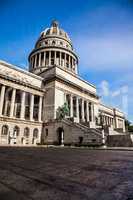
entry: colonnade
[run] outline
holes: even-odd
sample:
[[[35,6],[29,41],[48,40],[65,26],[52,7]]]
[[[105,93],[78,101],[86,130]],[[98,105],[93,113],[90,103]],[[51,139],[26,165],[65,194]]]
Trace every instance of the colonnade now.
[[[9,87],[4,85],[1,85],[0,96],[0,116],[6,115],[7,116],[11,118],[16,117],[14,113],[15,109],[15,101],[17,97],[17,90],[16,88],[12,88],[10,87],[11,96],[10,97],[10,102],[9,100],[10,105],[11,106],[7,107],[6,96],[6,91],[7,87],[9,90]],[[19,118],[22,120],[24,120],[27,118],[25,117],[26,111],[26,93],[28,92],[22,91],[20,91],[20,114]],[[35,105],[34,103],[35,95],[31,93],[28,93],[29,97],[30,101],[29,108],[29,119],[30,121],[34,121],[34,109]],[[42,104],[43,98],[42,96],[38,96],[39,100],[38,105],[38,114],[37,121],[41,122],[42,120]],[[6,109],[6,113],[5,111]]]
[[[102,115],[102,121],[104,125],[114,125],[114,118],[106,115]]]
[[[57,65],[62,67],[67,68],[71,70],[76,72],[77,68],[77,65],[76,60],[73,56],[63,52],[59,51],[44,51],[46,52],[41,52],[34,55],[30,58],[30,67],[34,69],[35,68],[46,66],[50,66]]]
[[[67,102],[69,109],[70,113],[69,111],[69,115],[72,119],[72,117],[76,117],[79,121],[86,122],[93,122],[95,121],[94,110],[94,106],[93,102],[89,102],[89,101],[78,96],[76,96],[72,94],[65,94],[65,102]]]

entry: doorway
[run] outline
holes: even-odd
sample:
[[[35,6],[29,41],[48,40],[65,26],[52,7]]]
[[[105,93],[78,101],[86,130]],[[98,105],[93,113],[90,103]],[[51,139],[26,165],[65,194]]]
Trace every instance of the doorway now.
[[[58,145],[62,145],[64,142],[64,129],[61,127],[60,126],[57,130],[57,137]]]

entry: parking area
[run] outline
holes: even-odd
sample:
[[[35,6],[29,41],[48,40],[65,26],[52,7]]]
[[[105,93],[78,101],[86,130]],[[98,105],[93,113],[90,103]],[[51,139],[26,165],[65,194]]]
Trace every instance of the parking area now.
[[[0,200],[26,200],[30,199],[43,200],[114,200],[133,200],[133,151],[120,151],[102,150],[98,150],[63,148],[38,148],[4,147],[0,147]]]

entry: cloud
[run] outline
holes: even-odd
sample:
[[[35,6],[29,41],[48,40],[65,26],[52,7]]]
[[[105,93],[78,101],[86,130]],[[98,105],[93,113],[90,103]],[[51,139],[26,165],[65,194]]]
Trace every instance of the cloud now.
[[[115,90],[117,91],[112,92],[112,97],[116,97],[119,96],[121,91],[119,90]]]
[[[100,93],[101,95],[106,97],[109,96],[109,83],[105,80],[103,80],[99,85]]]
[[[115,107],[121,110],[125,113],[126,118],[129,118],[131,122],[132,121],[133,121],[132,109],[131,109],[133,102],[133,97],[132,99],[133,93],[133,91],[129,89],[128,85],[118,86],[120,85],[111,85],[108,81],[104,80],[99,84],[99,93],[101,96],[101,100],[106,104],[112,107]]]
[[[112,98],[113,97],[118,97],[116,96],[127,94],[128,92],[128,86],[126,85],[124,86],[123,86],[116,90],[112,92],[111,93]]]
[[[133,66],[132,57],[133,59],[133,44],[132,46],[133,40],[133,36],[131,36],[127,38],[127,36],[121,36],[120,38],[116,38],[116,37],[109,35],[111,36],[107,36],[92,38],[87,37],[82,39],[77,40],[78,47],[78,51],[81,59],[82,66],[85,68],[91,68],[94,70],[107,70],[115,68],[119,69],[123,69],[132,68]]]
[[[80,63],[83,69],[92,69],[98,71],[117,69],[125,70],[133,67],[132,61],[133,55],[133,22],[132,24],[133,15],[126,6],[120,6],[116,5],[108,5],[100,6],[88,13],[84,16],[84,20],[78,22],[78,26],[79,30],[75,33],[74,39],[74,43],[77,50],[80,56]]]

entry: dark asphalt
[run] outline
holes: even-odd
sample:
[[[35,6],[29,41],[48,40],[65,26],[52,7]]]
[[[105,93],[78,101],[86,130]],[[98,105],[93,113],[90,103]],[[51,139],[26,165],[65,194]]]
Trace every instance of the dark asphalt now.
[[[99,150],[76,149],[44,148],[18,148],[0,147],[0,200],[45,200],[115,200],[133,200],[133,152],[123,151]]]

